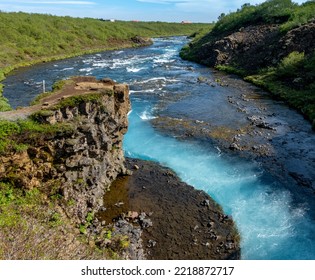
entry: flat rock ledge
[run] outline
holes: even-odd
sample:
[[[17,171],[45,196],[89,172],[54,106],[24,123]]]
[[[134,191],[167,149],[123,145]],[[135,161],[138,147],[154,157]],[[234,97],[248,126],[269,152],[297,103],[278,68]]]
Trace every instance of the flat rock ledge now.
[[[104,197],[104,208],[98,214],[98,218],[101,223],[108,225],[112,224],[116,234],[128,234],[130,245],[125,254],[126,259],[144,259],[167,260],[180,259],[185,260],[196,259],[240,259],[240,237],[231,217],[224,214],[220,206],[208,195],[204,192],[193,188],[180,180],[172,170],[153,162],[127,158],[125,166],[134,172],[131,176],[119,176],[113,183]]]

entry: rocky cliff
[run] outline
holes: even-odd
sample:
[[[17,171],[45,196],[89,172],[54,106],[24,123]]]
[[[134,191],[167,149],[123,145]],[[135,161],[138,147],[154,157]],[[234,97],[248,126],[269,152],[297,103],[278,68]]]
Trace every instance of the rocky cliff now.
[[[9,151],[0,157],[0,177],[2,182],[9,182],[22,189],[28,190],[36,187],[42,190],[49,196],[58,196],[66,214],[80,222],[84,221],[90,211],[96,212],[102,204],[102,199],[106,189],[113,180],[120,174],[126,173],[122,144],[123,136],[126,132],[128,124],[127,115],[130,108],[128,85],[118,85],[108,79],[98,81],[92,77],[84,78],[75,78],[67,82],[62,91],[49,97],[42,99],[40,104],[21,111],[26,115],[30,115],[37,123],[63,127],[55,132],[32,136],[32,130],[16,136],[18,141],[28,144],[27,148],[22,151]],[[14,112],[21,116],[19,110]],[[7,114],[11,120],[13,115]],[[42,110],[37,110],[40,105]]]

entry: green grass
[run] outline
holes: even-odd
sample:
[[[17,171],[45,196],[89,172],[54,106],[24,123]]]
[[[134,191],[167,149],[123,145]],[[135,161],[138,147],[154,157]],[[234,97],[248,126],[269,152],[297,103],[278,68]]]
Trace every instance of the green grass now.
[[[257,74],[245,77],[245,80],[249,81],[267,90],[272,93],[272,95],[278,99],[285,100],[287,104],[301,112],[305,117],[311,121],[314,129],[315,129],[315,53],[310,56],[305,56],[304,53],[292,52],[279,63],[277,67],[263,69]]]
[[[217,65],[219,66],[214,67],[218,70],[233,74],[239,75],[240,76],[244,76],[242,77],[246,76],[246,71],[237,67],[232,66],[228,65]]]
[[[69,124],[58,123],[53,125],[40,123],[36,119],[40,118],[35,114],[31,119],[15,121],[0,120],[0,155],[6,153],[10,150],[12,150],[16,152],[20,152],[26,150],[28,146],[32,144],[36,139],[41,139],[45,137],[52,137],[57,134],[73,133],[74,128]]]
[[[82,103],[87,102],[91,102],[96,103],[100,102],[100,99],[102,95],[102,93],[94,93],[96,94],[92,94],[73,96],[69,97],[62,100],[56,105],[52,107],[54,108],[51,109],[55,110],[66,107],[74,107]],[[108,92],[110,95],[112,91],[109,90]]]
[[[130,39],[135,36],[150,37],[155,37],[175,35],[189,35],[202,29],[208,26],[205,24],[186,24],[174,23],[152,22],[126,22],[122,21],[110,22],[106,22],[95,19],[83,18],[60,17],[47,15],[20,13],[8,13],[0,12],[0,35],[0,68],[11,67],[16,64],[28,62],[39,59],[47,60],[51,57],[76,54],[83,51],[116,48],[125,46],[132,46]]]
[[[241,8],[234,12],[232,12],[226,15],[222,13],[212,31],[215,35],[230,33],[237,31],[239,28],[251,25],[266,24],[282,24],[281,30],[286,31],[305,23],[314,17],[315,11],[315,5],[314,1],[309,1],[301,5],[296,4],[290,0],[268,0],[258,5],[244,4]]]
[[[37,188],[30,190],[22,190],[8,183],[0,182],[0,260],[40,260],[50,259],[54,260],[59,259],[109,259],[109,254],[108,250],[101,250],[95,246],[93,248],[90,242],[93,237],[81,238],[75,227],[67,217],[61,212],[57,203],[51,200],[47,204],[47,198],[44,192]]]

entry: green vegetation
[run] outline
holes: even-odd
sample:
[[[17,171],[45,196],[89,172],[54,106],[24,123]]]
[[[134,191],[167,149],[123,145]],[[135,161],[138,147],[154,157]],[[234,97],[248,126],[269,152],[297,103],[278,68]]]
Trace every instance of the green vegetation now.
[[[48,205],[46,194],[41,190],[37,188],[30,190],[24,190],[17,188],[10,183],[0,182],[0,260],[59,259],[107,259],[112,254],[112,250],[106,250],[96,247],[88,238],[82,238],[77,234],[70,220],[60,210],[58,203],[51,200]],[[91,222],[90,217],[86,220]]]
[[[99,102],[102,95],[101,93],[97,93],[93,94],[81,95],[73,96],[69,97],[62,100],[55,106],[52,107],[53,110],[55,110],[66,107],[75,107],[75,106],[85,102],[90,102],[97,103]],[[112,91],[110,90],[108,92],[110,95]]]
[[[315,72],[315,51],[309,54],[301,52],[293,52],[279,62],[276,66],[270,65],[263,69],[253,70],[245,70],[245,65],[226,64],[222,65],[216,65],[215,67],[220,70],[239,75],[272,93],[274,97],[284,100],[291,106],[297,109],[312,122],[315,130],[315,86],[314,82]],[[242,28],[249,26],[265,24],[277,24],[279,27],[279,36],[284,36],[289,30],[302,25],[313,19],[315,14],[315,0],[309,1],[300,5],[294,3],[290,0],[269,0],[261,4],[255,5],[245,4],[239,9],[226,15],[222,13],[210,32],[195,39],[181,50],[180,54],[182,58],[198,62],[205,61],[206,49],[201,53],[203,46],[220,40],[224,37],[238,31]]]
[[[315,52],[311,57],[306,57],[304,53],[292,52],[280,62],[278,66],[261,70],[258,74],[245,77],[245,80],[252,82],[257,85],[262,87],[271,92],[275,97],[286,101],[289,105],[303,113],[312,123],[314,130],[315,128]]]
[[[24,151],[35,139],[39,139],[43,137],[51,137],[57,134],[62,133],[73,133],[74,128],[67,124],[58,123],[53,125],[47,124],[43,124],[37,121],[38,116],[35,114],[32,119],[22,120],[16,121],[16,122],[4,120],[0,120],[0,155],[11,150],[18,152]]]
[[[79,225],[79,230],[81,234],[87,234],[88,230],[87,229],[90,225],[91,227],[92,222],[94,218],[94,214],[91,212],[89,212],[86,217],[85,222]]]
[[[290,0],[270,0],[258,5],[244,4],[241,9],[238,10],[227,15],[221,14],[218,21],[215,25],[213,29],[214,34],[230,33],[238,30],[239,28],[251,25],[266,24],[266,23],[271,24],[273,23],[278,24],[285,24],[285,28],[296,26],[305,23],[313,17],[315,12],[313,3],[306,3],[300,6],[294,3]]]
[[[177,35],[188,35],[201,29],[206,27],[206,24],[187,24],[173,23],[151,22],[127,22],[121,21],[109,22],[88,18],[81,18],[61,17],[46,15],[21,13],[8,13],[0,12],[0,35],[0,68],[3,68],[21,63],[30,62],[38,59],[47,60],[54,56],[72,55],[86,51],[103,49],[120,48],[126,46],[132,46],[130,39],[136,36],[151,37]]]

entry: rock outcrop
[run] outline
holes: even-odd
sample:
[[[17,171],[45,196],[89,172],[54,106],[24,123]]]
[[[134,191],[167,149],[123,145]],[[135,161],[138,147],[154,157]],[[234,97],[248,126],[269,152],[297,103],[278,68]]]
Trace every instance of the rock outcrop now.
[[[141,47],[146,46],[148,46],[152,44],[153,42],[151,38],[146,38],[139,36],[135,36],[131,38],[131,41],[135,44]]]
[[[56,195],[61,197],[63,207],[67,215],[77,219],[77,222],[83,222],[89,211],[96,211],[103,204],[103,196],[108,185],[120,174],[126,173],[122,144],[123,136],[126,132],[128,125],[127,114],[130,109],[129,94],[128,86],[123,84],[116,84],[107,78],[102,81],[86,77],[84,78],[75,78],[59,93],[42,101],[42,111],[29,112],[38,122],[52,125],[61,124],[61,130],[52,135],[46,134],[31,140],[30,135],[26,135],[25,143],[32,142],[26,150],[21,152],[10,152],[0,158],[1,165],[0,172],[1,181],[9,181],[22,189],[43,188],[48,196]],[[72,96],[66,93],[72,91]]]

